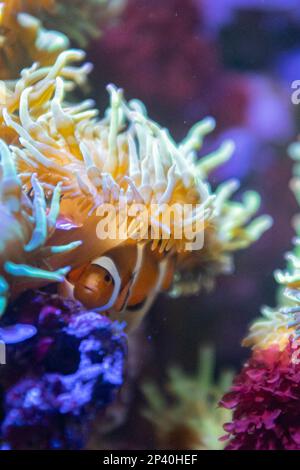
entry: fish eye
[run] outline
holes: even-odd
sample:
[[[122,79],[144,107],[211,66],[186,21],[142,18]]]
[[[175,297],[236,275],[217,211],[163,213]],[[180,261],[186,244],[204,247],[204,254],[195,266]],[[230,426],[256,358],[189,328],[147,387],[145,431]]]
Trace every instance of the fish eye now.
[[[108,273],[106,273],[104,277],[104,281],[108,284],[110,284],[112,282],[112,278],[110,274]]]

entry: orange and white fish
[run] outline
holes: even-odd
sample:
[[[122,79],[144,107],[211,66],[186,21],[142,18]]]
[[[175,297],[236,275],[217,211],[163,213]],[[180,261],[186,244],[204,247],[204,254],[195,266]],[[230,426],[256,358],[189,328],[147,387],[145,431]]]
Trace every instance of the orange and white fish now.
[[[100,313],[106,313],[112,318],[127,322],[129,330],[137,326],[152,304],[157,294],[162,290],[167,290],[171,284],[175,267],[175,257],[168,254],[162,254],[151,250],[151,244],[144,244],[120,246],[113,249],[101,256],[82,266],[71,271],[68,276],[66,282],[61,285],[61,294],[79,300],[86,308],[95,310]]]

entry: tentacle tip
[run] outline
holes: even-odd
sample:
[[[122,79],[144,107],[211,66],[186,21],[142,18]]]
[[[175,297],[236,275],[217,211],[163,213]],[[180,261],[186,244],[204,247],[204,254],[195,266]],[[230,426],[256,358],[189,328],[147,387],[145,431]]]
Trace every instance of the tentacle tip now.
[[[4,314],[6,309],[7,303],[7,298],[4,296],[0,296],[0,319]]]

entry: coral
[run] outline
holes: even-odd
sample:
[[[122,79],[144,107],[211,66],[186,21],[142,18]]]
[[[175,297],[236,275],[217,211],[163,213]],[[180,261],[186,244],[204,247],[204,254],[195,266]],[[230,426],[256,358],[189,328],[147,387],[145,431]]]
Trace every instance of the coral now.
[[[230,387],[232,376],[229,372],[221,374],[218,383],[214,383],[213,379],[214,371],[214,359],[212,350],[208,349],[201,351],[198,371],[195,376],[188,376],[179,369],[174,368],[169,371],[169,376],[166,387],[166,392],[162,393],[156,385],[149,383],[144,386],[144,391],[148,404],[147,408],[143,412],[146,418],[153,424],[156,437],[156,445],[162,449],[188,449],[217,450],[223,447],[219,437],[223,424],[230,418],[230,413],[223,409],[218,408],[218,402],[223,393]]]
[[[126,354],[126,338],[121,328],[115,325],[108,319],[96,313],[85,311],[79,303],[61,298],[57,295],[44,292],[28,292],[13,305],[7,318],[11,322],[19,322],[26,326],[33,325],[37,334],[26,340],[21,340],[17,332],[14,336],[15,323],[9,324],[5,322],[0,330],[5,341],[10,336],[10,342],[7,346],[7,363],[1,376],[1,385],[4,392],[2,407],[4,415],[0,430],[0,438],[4,448],[21,449],[75,449],[82,448],[88,439],[91,425],[96,413],[105,408],[115,397],[116,393],[123,383],[123,377]]]
[[[123,382],[126,352],[124,328],[136,327],[159,293],[164,291],[175,297],[213,287],[217,274],[232,271],[233,253],[252,244],[272,224],[269,216],[257,216],[261,198],[254,192],[248,191],[237,201],[231,198],[238,188],[238,181],[229,181],[212,190],[208,174],[229,159],[234,149],[233,141],[227,140],[215,151],[199,158],[204,138],[215,128],[215,120],[207,117],[195,125],[180,143],[176,143],[167,130],[149,117],[143,103],[137,100],[126,101],[122,90],[112,85],[107,86],[111,103],[101,119],[92,100],[70,102],[68,92],[85,83],[91,64],[75,67],[72,63],[83,59],[84,52],[68,48],[71,41],[84,46],[121,10],[123,0],[40,0],[11,0],[0,3],[0,80],[0,138],[0,338],[7,347],[7,362],[0,380],[0,443],[3,449],[80,449],[88,445],[90,432],[96,419],[115,398]],[[189,101],[183,114],[192,117],[198,104],[200,116],[208,108],[227,116],[227,94],[236,110],[230,124],[238,122],[244,113],[245,89],[231,73],[223,76],[214,45],[206,36],[199,34],[194,4],[189,0],[184,9],[178,0],[167,2],[175,11],[175,23],[158,0],[140,1],[140,11],[131,1],[127,11],[129,36],[124,35],[116,45],[114,28],[109,31],[103,44],[104,57],[114,52],[117,75],[122,68],[126,76],[134,61],[141,68],[130,92],[167,103],[171,116]],[[150,404],[146,415],[158,428],[157,437],[162,447],[215,448],[223,446],[215,439],[228,410],[216,409],[220,391],[224,392],[223,376],[217,385],[212,384],[212,367],[208,356],[203,355],[199,376],[192,380],[176,369],[170,373],[169,394],[166,401],[152,385],[146,391]],[[297,384],[299,304],[299,262],[296,254],[289,254],[290,272],[277,274],[277,280],[287,287],[288,302],[273,314],[266,310],[267,321],[253,327],[248,342],[268,352],[275,340],[279,359],[273,359],[280,377],[288,363],[289,371],[284,378],[287,390]],[[160,27],[165,48],[158,48],[152,36],[151,8]],[[272,410],[262,423],[270,428],[280,415]],[[291,423],[285,447],[298,440]],[[227,426],[233,446],[236,421]],[[170,207],[176,209],[169,226],[165,222]],[[141,61],[137,53],[141,31],[146,40],[141,45]],[[166,29],[176,31],[167,44],[165,40]],[[105,228],[108,220],[114,222],[116,231]],[[214,102],[208,91],[214,81]],[[148,71],[154,57],[158,67]],[[147,210],[147,220],[143,219],[141,208]],[[177,23],[177,11],[185,11]],[[199,65],[193,69],[189,66],[194,60]],[[189,206],[190,212],[182,212],[183,206]],[[125,220],[119,217],[125,207]],[[284,352],[292,358],[286,363]],[[218,101],[224,104],[220,113]],[[292,420],[286,410],[287,421]]]
[[[135,414],[140,417],[138,398],[140,395],[140,386],[141,378],[145,365],[149,364],[149,357],[151,353],[151,346],[148,342],[144,332],[146,324],[142,324],[140,328],[130,333],[127,337],[128,351],[126,361],[126,379],[122,387],[115,400],[108,406],[104,410],[100,410],[95,419],[90,434],[90,438],[85,448],[90,450],[121,449],[129,449],[133,442],[136,450],[140,446],[135,442],[134,433],[141,435],[139,425],[134,425],[135,430],[132,432],[126,432],[127,422],[132,420],[132,415]]]
[[[262,308],[263,317],[256,320],[250,328],[250,332],[243,344],[247,346],[252,346],[254,351],[252,355],[243,368],[241,373],[236,377],[230,392],[225,395],[221,403],[225,408],[233,410],[233,420],[223,427],[229,433],[223,439],[229,439],[228,449],[242,449],[287,450],[300,449],[299,432],[300,432],[298,408],[300,388],[299,360],[300,286],[299,237],[294,239],[295,249],[286,255],[287,267],[285,271],[275,270],[275,278],[280,287],[283,287],[278,305],[275,309]],[[298,169],[296,164],[295,174],[291,184],[297,198],[299,185]],[[290,148],[290,152],[297,161],[300,144],[295,144]],[[297,236],[299,226],[296,218],[295,225]]]
[[[226,448],[232,450],[300,450],[300,444],[299,409],[300,389],[299,385],[300,377],[299,363],[295,364],[292,359],[293,355],[300,350],[294,348],[290,340],[281,352],[275,343],[266,349],[256,349],[253,355],[245,365],[242,371],[235,379],[230,392],[225,395],[221,403],[226,409],[233,410],[233,421],[223,427],[228,434],[223,439],[230,439]]]

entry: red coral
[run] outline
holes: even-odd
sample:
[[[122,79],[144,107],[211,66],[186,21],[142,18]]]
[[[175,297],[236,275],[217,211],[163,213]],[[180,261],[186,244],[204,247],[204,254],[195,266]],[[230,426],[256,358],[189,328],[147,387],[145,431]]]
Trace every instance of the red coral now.
[[[224,429],[229,433],[221,439],[231,439],[227,446],[227,450],[300,450],[300,364],[292,363],[292,355],[295,351],[291,343],[281,352],[275,345],[265,350],[256,350],[241,372],[234,381],[231,391],[224,396],[221,402],[221,406],[233,410],[233,421],[224,425]]]

